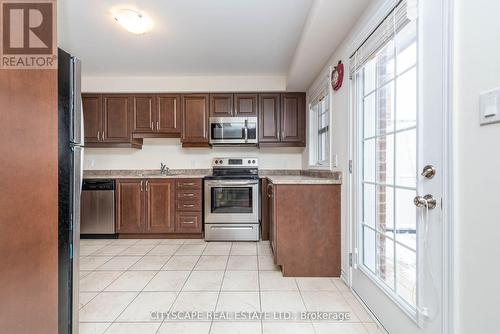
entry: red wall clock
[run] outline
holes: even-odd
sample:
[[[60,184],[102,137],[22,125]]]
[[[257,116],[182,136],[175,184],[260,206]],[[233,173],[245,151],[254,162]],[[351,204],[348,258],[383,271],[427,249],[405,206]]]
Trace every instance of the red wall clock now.
[[[341,61],[339,61],[337,66],[335,66],[333,72],[332,70],[331,78],[331,82],[332,88],[335,92],[341,88],[343,81],[344,71],[344,67]]]

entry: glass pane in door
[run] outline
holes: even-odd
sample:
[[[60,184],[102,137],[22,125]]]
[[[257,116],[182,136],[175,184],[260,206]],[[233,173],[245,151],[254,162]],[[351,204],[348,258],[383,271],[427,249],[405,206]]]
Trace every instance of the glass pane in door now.
[[[356,88],[359,95],[358,110],[360,136],[358,144],[360,154],[359,197],[360,217],[359,221],[361,261],[361,266],[370,277],[384,287],[398,300],[411,308],[415,309],[416,301],[417,244],[416,211],[413,201],[416,191],[417,139],[417,60],[416,27],[411,23],[400,31],[372,56],[368,62],[356,73]]]
[[[211,213],[252,213],[253,207],[253,197],[252,195],[253,191],[251,187],[211,187]]]

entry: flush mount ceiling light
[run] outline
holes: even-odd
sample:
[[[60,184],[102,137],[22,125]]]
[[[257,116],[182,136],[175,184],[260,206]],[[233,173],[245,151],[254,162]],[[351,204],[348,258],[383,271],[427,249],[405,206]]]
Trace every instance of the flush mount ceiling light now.
[[[153,21],[148,16],[143,13],[130,9],[120,9],[115,12],[113,16],[116,22],[118,22],[123,28],[132,33],[137,34],[142,34],[152,29],[153,25]]]

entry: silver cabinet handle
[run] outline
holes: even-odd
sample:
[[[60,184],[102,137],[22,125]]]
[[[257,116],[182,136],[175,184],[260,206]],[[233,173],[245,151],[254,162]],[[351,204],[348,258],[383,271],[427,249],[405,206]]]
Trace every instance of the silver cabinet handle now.
[[[156,131],[159,131],[159,121],[156,121]]]
[[[155,130],[154,126],[154,122],[152,120],[151,124],[151,128],[153,132]]]
[[[195,221],[184,221],[183,224],[195,224]]]
[[[190,208],[196,206],[192,204],[184,204],[183,206],[187,208]]]
[[[192,183],[182,183],[179,185],[184,186],[192,186],[195,184],[191,182]]]
[[[147,193],[148,190],[148,180],[146,180],[146,186],[145,189]]]
[[[193,197],[196,195],[192,193],[186,193],[188,194],[183,194],[183,197]]]
[[[99,142],[100,140],[100,131],[97,132],[97,138]]]
[[[140,183],[140,190],[142,193],[143,189],[143,180],[141,180]]]

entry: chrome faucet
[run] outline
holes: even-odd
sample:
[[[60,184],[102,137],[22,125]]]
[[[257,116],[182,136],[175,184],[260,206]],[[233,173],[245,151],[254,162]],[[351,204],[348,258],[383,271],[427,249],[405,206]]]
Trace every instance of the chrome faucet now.
[[[164,175],[168,175],[170,171],[170,170],[166,165],[166,164],[161,163],[160,168],[160,173]]]

